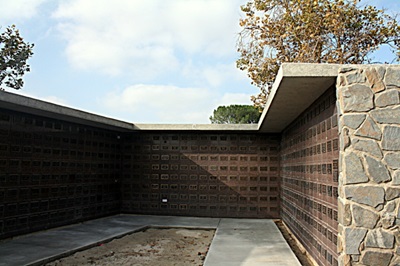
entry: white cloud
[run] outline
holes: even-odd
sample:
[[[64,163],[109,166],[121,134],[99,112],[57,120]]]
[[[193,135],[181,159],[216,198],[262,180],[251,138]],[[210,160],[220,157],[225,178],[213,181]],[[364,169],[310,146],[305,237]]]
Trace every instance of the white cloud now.
[[[171,71],[179,71],[183,61],[187,60],[194,55],[200,55],[205,58],[210,57],[218,58],[234,54],[236,37],[238,30],[239,7],[242,0],[168,0],[150,0],[142,1],[120,0],[115,1],[101,0],[96,1],[88,0],[74,0],[66,2],[62,1],[52,16],[59,22],[58,27],[62,36],[67,42],[66,53],[72,65],[80,69],[95,69],[108,74],[132,73],[132,76],[141,78],[146,77],[151,78],[166,74]]]
[[[38,7],[47,0],[0,0],[0,19],[1,23],[14,23],[19,20],[32,18],[36,15],[38,11]]]
[[[111,93],[99,101],[108,109],[107,111],[118,117],[129,117],[129,121],[136,123],[209,123],[209,117],[212,113],[219,105],[242,104],[251,104],[249,100],[250,95],[229,93],[223,95],[219,95],[211,90],[203,88],[183,88],[174,86],[152,85],[147,85],[139,84],[127,88],[121,91]]]
[[[239,6],[238,1],[226,0],[194,0],[190,1],[186,0],[171,1],[166,17],[167,23],[170,23],[169,27],[173,31],[176,38],[176,42],[181,48],[190,53],[201,52],[213,56],[223,56],[234,52],[235,33],[237,33],[238,17],[234,10],[239,10]],[[228,49],[233,47],[233,50]]]
[[[205,67],[202,71],[202,75],[203,75],[205,80],[212,86],[214,87],[218,87],[228,82],[237,81],[248,80],[248,79],[245,72],[241,71],[237,68],[236,67],[235,63],[231,63],[233,64],[219,64]]]
[[[220,88],[231,83],[249,81],[249,79],[244,71],[241,71],[237,68],[235,63],[218,63],[206,65],[200,65],[191,60],[182,66],[181,73],[183,77],[192,81],[197,84],[206,84],[213,88]]]

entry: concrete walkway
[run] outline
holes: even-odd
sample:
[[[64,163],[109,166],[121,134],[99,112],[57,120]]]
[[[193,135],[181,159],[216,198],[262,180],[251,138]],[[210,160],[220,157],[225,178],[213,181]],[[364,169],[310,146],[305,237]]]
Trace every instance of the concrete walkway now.
[[[149,227],[177,227],[207,229],[217,229],[205,261],[205,266],[224,265],[301,265],[287,244],[272,220],[242,219],[228,219],[166,216],[122,215],[114,216],[93,220],[86,222],[34,233],[6,240],[0,241],[0,265],[40,265],[52,260],[71,254],[75,252],[107,241],[111,239],[142,230]]]
[[[273,220],[261,219],[263,220],[253,219],[221,219],[212,242],[204,264],[206,266],[272,266],[286,266],[301,265],[283,237]]]

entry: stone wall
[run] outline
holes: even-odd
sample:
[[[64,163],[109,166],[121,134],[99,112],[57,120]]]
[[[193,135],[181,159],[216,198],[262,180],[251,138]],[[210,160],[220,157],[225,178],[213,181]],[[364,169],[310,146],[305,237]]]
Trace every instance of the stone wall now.
[[[339,219],[339,237],[338,250],[340,254],[340,265],[400,265],[400,237],[399,233],[400,217],[400,74],[400,66],[383,66],[345,67],[341,69],[337,81],[337,85],[340,143],[340,160]]]
[[[251,133],[203,132],[181,132],[156,131],[154,132],[143,132],[125,135],[123,151],[123,173],[122,212],[131,213],[219,217],[228,217],[279,218],[279,135],[271,135]]]
[[[336,94],[335,87],[331,87],[302,114],[283,131],[281,145],[281,196],[282,200],[281,211],[282,219],[313,258],[320,265],[337,265],[337,222],[338,164],[339,150],[336,105]]]
[[[120,185],[118,181],[120,174],[120,146],[117,132],[110,131],[29,114],[0,109],[0,239],[17,235],[45,229],[118,213],[120,209]]]

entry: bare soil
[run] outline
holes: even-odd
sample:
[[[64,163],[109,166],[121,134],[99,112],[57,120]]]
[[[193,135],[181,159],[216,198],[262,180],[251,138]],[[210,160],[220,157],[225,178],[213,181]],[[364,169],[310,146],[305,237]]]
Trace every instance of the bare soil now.
[[[281,220],[276,220],[275,223],[281,232],[286,241],[287,242],[298,259],[303,266],[314,266],[313,262],[312,262],[303,248],[299,247],[297,242],[292,234],[283,223]]]
[[[216,230],[180,229],[165,229],[151,228],[146,230],[128,235],[80,252],[64,258],[45,264],[47,266],[74,265],[141,265],[145,266],[160,265],[166,266],[195,265],[202,266]],[[280,220],[276,220],[275,222],[286,240],[303,266],[314,266],[304,250],[298,246],[296,241],[290,232]]]
[[[71,265],[161,265],[165,266],[188,265],[202,265],[212,240],[214,236],[215,230],[168,229],[160,229],[152,228],[147,230],[131,234],[83,251],[74,254],[70,256],[45,264],[46,266]]]

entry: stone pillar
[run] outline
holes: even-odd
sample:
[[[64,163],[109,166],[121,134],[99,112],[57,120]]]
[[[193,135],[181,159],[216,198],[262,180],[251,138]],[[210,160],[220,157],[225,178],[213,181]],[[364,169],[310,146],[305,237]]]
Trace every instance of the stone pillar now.
[[[400,236],[399,232],[400,222],[400,66],[373,65],[364,67],[358,66],[343,67],[339,71],[337,82],[337,92],[340,140],[338,218],[339,222],[338,239],[339,265],[400,265]]]

